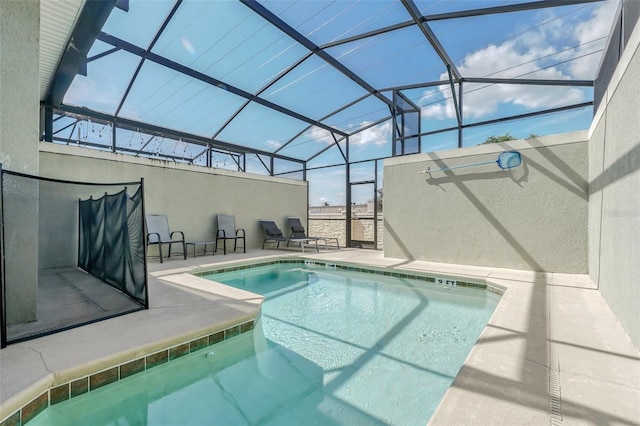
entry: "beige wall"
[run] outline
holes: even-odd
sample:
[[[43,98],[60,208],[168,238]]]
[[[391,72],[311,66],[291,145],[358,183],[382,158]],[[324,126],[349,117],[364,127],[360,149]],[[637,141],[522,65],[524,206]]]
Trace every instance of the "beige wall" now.
[[[590,159],[589,176],[589,273],[614,313],[626,330],[636,347],[640,346],[640,106],[640,24],[634,30],[590,129],[589,154]]]
[[[587,195],[588,149],[586,132],[573,133],[404,157],[385,160],[384,172],[385,180],[384,220],[385,224],[385,256],[450,263],[573,273],[587,273]],[[523,165],[506,171],[493,164],[484,165],[419,175],[419,171],[495,160],[500,151],[516,149],[522,153]]]
[[[39,0],[10,1],[0,0],[0,162],[4,169],[23,173],[38,174],[39,101],[39,36],[40,4]],[[11,324],[35,320],[37,283],[37,258],[38,212],[37,208],[38,186],[33,182],[12,180],[8,177],[4,190],[4,213],[5,217],[4,236],[6,247],[5,259],[6,271],[7,323]]]
[[[214,218],[216,214],[235,214],[237,228],[245,228],[247,235],[247,248],[261,248],[264,233],[258,223],[258,219],[273,219],[286,234],[286,217],[297,216],[305,220],[307,216],[307,183],[299,181],[179,164],[165,161],[140,158],[42,142],[40,146],[40,175],[51,178],[76,181],[113,183],[144,180],[146,214],[167,214],[172,229],[184,231],[186,240],[214,240],[216,230]],[[66,238],[68,246],[65,250],[60,250],[57,228],[70,226],[69,221],[77,219],[77,196],[66,196],[68,213],[41,218],[49,232],[41,232],[40,255],[41,267],[46,267],[48,262],[59,266],[62,261],[72,265],[76,263],[77,238]],[[51,211],[51,203],[59,204],[64,194],[56,194],[56,197],[41,198],[42,210]],[[150,247],[150,254],[157,254],[155,247]],[[67,256],[66,260],[60,256]]]

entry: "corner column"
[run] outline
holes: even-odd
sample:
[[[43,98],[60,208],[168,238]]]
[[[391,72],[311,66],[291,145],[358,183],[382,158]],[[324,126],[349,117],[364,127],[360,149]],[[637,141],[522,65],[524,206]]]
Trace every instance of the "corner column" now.
[[[29,0],[11,1],[0,0],[0,159],[3,169],[35,175],[39,175],[39,153],[38,149],[40,116],[39,109],[39,58],[40,0]],[[7,183],[4,188],[3,206],[4,210],[5,270],[8,325],[36,320],[36,309],[38,274],[38,182],[5,176]]]

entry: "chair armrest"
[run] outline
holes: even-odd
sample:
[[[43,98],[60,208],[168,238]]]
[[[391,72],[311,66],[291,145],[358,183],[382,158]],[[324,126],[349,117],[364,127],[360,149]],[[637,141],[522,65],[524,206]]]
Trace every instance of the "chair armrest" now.
[[[173,240],[173,235],[176,234],[180,234],[182,237],[182,241],[184,241],[185,240],[184,235],[182,231],[172,231],[170,235]]]
[[[150,243],[149,238],[152,235],[156,235],[158,240],[157,243],[163,242],[162,241],[159,233],[151,232],[147,234],[146,242],[147,240],[147,245],[150,244],[156,244],[154,243]]]
[[[220,238],[226,239],[226,234],[224,230],[219,230],[221,229],[217,230],[217,236],[218,240]]]
[[[238,237],[240,232],[242,232],[242,238],[246,237],[245,236],[245,230],[243,229],[237,229],[236,232],[236,236]]]

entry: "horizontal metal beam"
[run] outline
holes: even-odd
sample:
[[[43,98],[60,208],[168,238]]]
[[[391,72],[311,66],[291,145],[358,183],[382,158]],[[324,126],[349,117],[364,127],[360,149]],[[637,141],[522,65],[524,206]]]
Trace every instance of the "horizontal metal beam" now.
[[[395,86],[391,87],[387,87],[379,90],[382,92],[389,91],[400,91],[416,89],[425,88],[444,85],[445,86],[449,86],[449,80],[442,80],[440,81],[435,81],[405,85]]]
[[[522,119],[542,115],[566,111],[585,107],[589,106],[593,106],[593,101],[585,102],[584,103],[576,104],[555,108],[539,111],[527,113],[485,121],[475,123],[465,124],[460,127],[464,128],[468,128],[499,123],[501,122]]]
[[[118,47],[128,52],[171,69],[198,80],[217,87],[239,96],[296,119],[319,127],[334,133],[346,136],[345,133],[310,118],[252,94],[229,84],[214,78],[161,56],[137,46],[111,35],[101,32],[97,39],[108,44]]]
[[[477,16],[514,12],[554,7],[575,5],[578,4],[604,1],[602,0],[546,0],[542,1],[539,1],[501,6],[474,9],[452,12],[438,14],[426,15],[422,18],[425,21],[431,21],[452,19]]]
[[[127,153],[136,157],[160,157],[177,162],[183,162],[192,164],[197,157],[184,157],[173,154],[157,154],[146,151],[142,151],[138,149],[134,149],[126,147],[116,147],[117,152]],[[86,141],[78,141],[77,139],[69,138],[55,137],[54,142],[62,142],[68,145],[80,145],[84,147],[89,147],[98,149],[111,148],[113,147],[109,144],[102,144]]]
[[[397,24],[370,31],[354,36],[349,37],[342,39],[336,40],[319,46],[322,50],[352,42],[361,40],[366,38],[375,36],[380,35],[385,33],[410,27],[416,24],[414,21],[405,21]]]
[[[84,107],[77,107],[64,104],[55,109],[69,115],[91,118],[106,123],[113,123],[115,127],[136,131],[143,131],[151,135],[159,135],[169,137],[204,146],[211,146],[215,148],[226,150],[237,153],[252,153],[264,155],[289,161],[303,163],[304,160],[277,154],[265,151],[221,141],[211,139],[187,133],[150,124],[94,111]]]
[[[549,86],[564,86],[587,87],[594,87],[594,80],[566,80],[544,79],[520,79],[516,78],[512,79],[502,78],[472,78],[463,78],[463,83],[477,83],[500,84],[532,85]]]

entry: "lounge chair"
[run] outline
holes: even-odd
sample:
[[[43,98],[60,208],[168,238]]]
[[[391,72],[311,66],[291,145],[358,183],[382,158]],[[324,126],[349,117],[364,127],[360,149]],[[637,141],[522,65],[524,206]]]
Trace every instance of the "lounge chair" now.
[[[287,219],[291,229],[291,237],[301,239],[301,238],[306,239],[321,241],[323,241],[325,248],[334,247],[339,250],[339,245],[338,238],[334,237],[320,237],[310,236],[306,235],[306,231],[299,218],[295,217],[290,217]],[[332,244],[335,243],[335,245]]]
[[[309,244],[310,242],[314,242],[315,244],[316,251],[319,251],[317,240],[306,238],[299,238],[285,237],[282,232],[274,222],[269,220],[260,220],[260,223],[263,228],[265,232],[265,237],[263,241],[262,250],[267,242],[276,242],[278,249],[280,242],[287,242],[287,246],[292,242],[299,243],[304,253],[305,244]]]
[[[245,229],[236,229],[235,221],[235,217],[231,215],[217,215],[217,231],[215,252],[218,248],[217,240],[222,240],[223,246],[223,252],[226,256],[226,240],[234,240],[234,253],[237,248],[237,241],[242,240],[243,247],[243,252],[246,253],[245,234]]]
[[[168,258],[171,256],[171,248],[172,244],[182,243],[184,259],[186,259],[186,244],[183,232],[181,231],[170,231],[167,215],[145,215],[145,221],[147,234],[146,241],[147,246],[157,244],[161,263],[163,263],[162,246],[164,244],[169,244]]]

